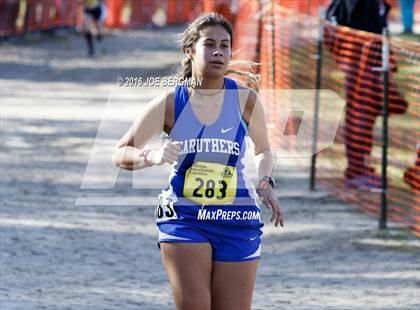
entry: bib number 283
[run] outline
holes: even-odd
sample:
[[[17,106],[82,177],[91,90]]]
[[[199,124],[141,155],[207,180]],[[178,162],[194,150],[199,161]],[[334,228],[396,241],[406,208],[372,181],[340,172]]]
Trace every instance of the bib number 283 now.
[[[226,188],[227,190],[227,182],[224,180],[217,180],[218,184],[216,184],[216,181],[211,179],[206,180],[200,177],[196,177],[195,180],[198,184],[196,188],[193,191],[193,192],[192,196],[198,198],[206,197],[206,198],[210,199],[214,197],[218,200],[223,200],[227,195]]]
[[[196,162],[185,172],[184,190],[183,192],[184,196],[193,201],[200,204],[231,204],[235,198],[237,185],[237,175],[236,168],[232,166],[228,166],[217,163],[203,162]]]

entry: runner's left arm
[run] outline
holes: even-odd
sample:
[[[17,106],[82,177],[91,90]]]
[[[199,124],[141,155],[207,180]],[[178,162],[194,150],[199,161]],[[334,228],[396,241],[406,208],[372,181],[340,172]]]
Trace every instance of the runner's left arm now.
[[[266,180],[260,180],[265,176],[271,176],[273,168],[273,157],[268,138],[268,134],[264,110],[257,94],[253,91],[251,91],[246,106],[246,110],[248,107],[251,111],[243,114],[248,115],[244,121],[248,121],[248,133],[255,147],[256,166],[257,165],[259,181],[257,188],[257,192],[263,202],[267,207],[272,209],[272,215],[271,220],[275,226],[279,225],[283,226],[283,217],[280,205],[272,187]]]

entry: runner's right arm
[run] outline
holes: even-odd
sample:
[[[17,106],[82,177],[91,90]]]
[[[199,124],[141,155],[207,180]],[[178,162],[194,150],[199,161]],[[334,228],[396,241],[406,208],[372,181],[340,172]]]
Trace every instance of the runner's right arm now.
[[[160,165],[164,163],[172,164],[178,157],[180,150],[180,143],[167,141],[160,150],[149,150],[145,153],[145,147],[150,140],[164,131],[169,133],[173,123],[174,97],[173,90],[155,98],[147,105],[143,112],[134,122],[130,128],[116,145],[112,159],[115,165],[126,170],[134,170],[146,168],[152,165]]]

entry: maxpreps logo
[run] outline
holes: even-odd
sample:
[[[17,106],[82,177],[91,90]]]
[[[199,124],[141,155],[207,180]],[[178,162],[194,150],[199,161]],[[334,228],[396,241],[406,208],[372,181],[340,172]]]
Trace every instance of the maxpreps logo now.
[[[150,196],[150,189],[159,189],[167,187],[167,178],[157,178],[155,168],[138,170],[132,173],[132,189],[146,189],[135,191],[136,195],[130,196],[120,193],[116,186],[120,173],[120,169],[114,165],[111,159],[116,143],[127,130],[125,122],[133,122],[133,115],[138,115],[143,108],[135,104],[127,104],[116,119],[115,109],[120,108],[122,99],[131,98],[151,98],[156,96],[156,90],[142,87],[133,87],[129,89],[124,87],[114,87],[110,93],[107,104],[103,111],[95,140],[90,153],[75,205],[149,206],[155,203],[155,198]],[[345,107],[345,101],[332,90],[299,89],[293,90],[262,89],[259,93],[262,104],[266,105],[266,120],[269,136],[273,137],[271,146],[276,153],[276,158],[309,158],[313,155],[333,145]],[[205,155],[212,153],[239,156],[243,145],[233,140],[238,127],[224,124],[225,127],[218,128],[218,138],[187,139],[181,138],[181,146],[180,155],[186,155],[192,153],[201,153]],[[213,167],[211,173],[216,179],[220,178],[230,184],[226,191],[226,195],[230,189],[232,194],[236,193],[234,180],[237,173],[235,169],[225,169],[227,162]],[[248,98],[249,91],[235,89],[233,96],[240,98]],[[150,147],[158,149],[165,142],[156,140],[150,142]],[[164,112],[154,120],[161,123],[164,119]],[[225,214],[225,217],[232,216],[236,218],[237,214]],[[318,108],[314,110],[314,102]]]
[[[221,209],[216,210],[212,211],[206,209],[206,208],[202,207],[198,212],[197,216],[197,220],[210,220],[214,221],[219,220],[260,220],[260,211],[225,211]]]
[[[230,178],[234,177],[233,176],[233,174],[231,170],[232,169],[234,168],[227,166],[223,169],[225,170],[221,173],[220,174],[223,179]]]

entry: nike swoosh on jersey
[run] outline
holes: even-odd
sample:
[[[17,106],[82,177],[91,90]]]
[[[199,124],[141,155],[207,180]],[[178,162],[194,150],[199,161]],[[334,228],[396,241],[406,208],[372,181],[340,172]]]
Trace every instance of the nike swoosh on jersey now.
[[[232,129],[234,128],[232,127],[231,127],[227,129],[223,129],[222,127],[221,132],[224,133],[225,133],[231,130]]]

